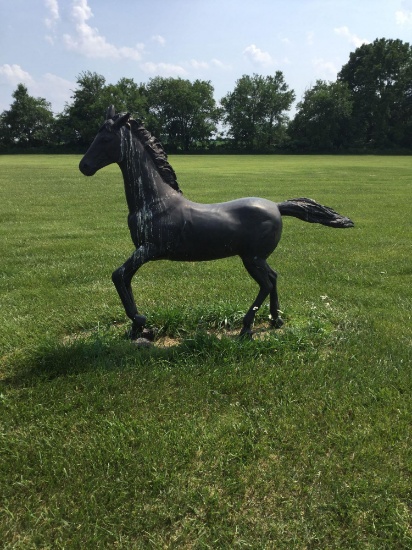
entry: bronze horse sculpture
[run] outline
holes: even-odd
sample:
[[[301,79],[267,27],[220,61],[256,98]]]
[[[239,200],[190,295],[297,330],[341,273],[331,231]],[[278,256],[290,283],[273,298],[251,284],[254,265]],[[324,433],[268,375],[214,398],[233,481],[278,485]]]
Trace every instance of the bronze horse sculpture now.
[[[129,212],[128,224],[135,251],[124,264],[113,272],[112,279],[128,316],[132,322],[131,338],[136,339],[142,332],[146,322],[146,317],[138,313],[130,281],[142,265],[149,261],[165,259],[176,261],[201,261],[214,260],[232,256],[239,256],[248,272],[259,286],[258,295],[244,317],[241,335],[252,335],[252,327],[256,313],[268,295],[270,296],[270,323],[275,328],[281,327],[283,322],[279,315],[279,304],[277,290],[277,273],[267,264],[267,259],[279,243],[282,229],[282,216],[294,216],[304,221],[339,228],[348,228],[354,225],[350,219],[308,198],[298,198],[276,203],[260,198],[244,198],[216,204],[201,204],[190,201],[184,197],[177,182],[175,173],[160,142],[146,130],[141,121],[132,119],[130,114],[116,114],[113,105],[108,110],[105,121],[87,152],[80,162],[79,169],[85,176],[93,176],[99,169],[117,162],[123,175],[125,192]]]

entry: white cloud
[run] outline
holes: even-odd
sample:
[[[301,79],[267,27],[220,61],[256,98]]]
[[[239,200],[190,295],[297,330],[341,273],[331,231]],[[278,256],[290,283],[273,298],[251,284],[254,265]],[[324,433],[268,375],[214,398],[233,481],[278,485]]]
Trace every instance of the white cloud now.
[[[5,64],[0,67],[0,80],[15,88],[18,84],[22,83],[26,85],[29,94],[33,96],[46,98],[52,105],[53,111],[58,112],[63,110],[65,103],[69,101],[72,91],[75,87],[75,83],[67,80],[51,73],[47,73],[38,78],[32,77],[28,72],[24,70],[18,65],[13,65]]]
[[[165,38],[163,36],[159,35],[154,35],[151,37],[152,41],[153,41],[157,43],[162,46],[164,46],[166,42]]]
[[[50,16],[45,19],[45,23],[48,28],[52,28],[57,22],[60,18],[59,12],[59,8],[57,0],[44,0],[45,5],[46,7],[49,11],[49,15]]]
[[[91,9],[88,5],[87,0],[73,0],[72,11],[72,16],[74,20],[76,29],[76,36],[65,34],[63,38],[67,48],[90,58],[103,58],[118,59],[122,58],[131,59],[137,61],[141,60],[143,47],[140,43],[133,47],[118,47],[108,42],[104,36],[100,35],[98,29],[91,27],[87,22],[93,15]]]
[[[211,60],[211,63],[216,67],[220,68],[224,68],[225,66],[225,64],[221,61],[215,58]]]
[[[183,76],[187,75],[187,71],[181,66],[172,64],[164,63],[145,62],[140,65],[141,69],[146,73],[158,76],[169,77]]]
[[[231,66],[227,64],[224,63],[218,59],[215,58],[211,60],[211,64],[215,67],[224,70],[231,69]]]
[[[412,0],[402,0],[401,5],[401,9],[395,12],[395,18],[397,24],[402,26],[412,24]]]
[[[259,65],[263,67],[268,67],[273,65],[274,61],[269,53],[264,51],[259,48],[254,44],[252,44],[243,51],[243,55],[253,63]]]
[[[353,45],[357,48],[364,44],[369,44],[370,42],[368,40],[360,38],[356,35],[350,32],[350,31],[347,26],[341,26],[343,27],[335,28],[334,30],[335,34],[336,34],[345,38],[349,41],[349,43]]]
[[[58,112],[62,111],[66,103],[69,102],[72,92],[77,87],[75,83],[60,77],[51,73],[47,73],[42,76],[40,80],[34,83],[33,88],[36,96],[44,97],[51,102],[54,111]]]
[[[32,84],[34,81],[31,75],[20,67],[20,65],[15,64],[11,65],[5,64],[0,67],[0,76],[2,80],[13,86],[15,86],[20,83],[23,83],[27,85]]]
[[[312,63],[316,73],[316,77],[327,80],[332,80],[336,79],[339,70],[335,64],[331,61],[327,61],[321,58],[312,59]]]
[[[412,24],[412,9],[411,11],[407,10],[400,10],[395,12],[395,15],[396,23],[401,26]]]
[[[231,66],[226,64],[219,60],[214,58],[209,61],[204,61],[192,59],[187,63],[182,64],[189,69],[193,69],[199,71],[204,71],[208,70],[212,68],[216,68],[222,70],[227,70],[231,69]]]
[[[194,59],[193,58],[190,62],[191,67],[197,70],[204,70],[209,68],[209,64],[207,62],[203,61],[198,61]]]

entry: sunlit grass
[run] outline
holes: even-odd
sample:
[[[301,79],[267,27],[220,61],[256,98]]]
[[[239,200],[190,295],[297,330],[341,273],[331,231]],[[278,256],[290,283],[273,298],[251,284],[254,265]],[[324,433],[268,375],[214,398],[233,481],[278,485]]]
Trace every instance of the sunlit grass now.
[[[355,220],[354,230],[335,230],[286,218],[282,240],[269,262],[279,272],[279,294],[286,325],[281,331],[261,331],[251,343],[233,337],[258,289],[237,258],[208,263],[155,262],[144,266],[133,280],[139,308],[173,345],[138,350],[125,339],[126,317],[109,276],[132,252],[120,171],[112,166],[87,179],[79,173],[75,156],[0,156],[0,357],[0,538],[5,548],[407,548],[411,547],[411,328],[411,159],[407,157],[343,157],[197,156],[170,158],[186,197],[208,203],[254,194],[277,201],[307,195]],[[269,308],[263,306],[256,323],[264,328]]]

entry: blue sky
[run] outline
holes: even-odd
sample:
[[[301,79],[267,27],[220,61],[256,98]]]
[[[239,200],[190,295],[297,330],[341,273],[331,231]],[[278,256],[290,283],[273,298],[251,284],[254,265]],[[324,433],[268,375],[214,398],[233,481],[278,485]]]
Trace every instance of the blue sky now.
[[[298,100],[317,79],[335,80],[338,71],[357,47],[376,38],[398,38],[406,42],[412,41],[412,0],[116,0],[0,0],[0,112],[9,108],[12,101],[11,95],[20,81],[27,85],[30,94],[51,101],[54,112],[60,112],[76,87],[76,77],[83,71],[94,71],[104,76],[107,83],[115,83],[122,77],[133,78],[138,84],[158,75],[195,79],[210,80],[214,87],[216,101],[233,90],[236,82],[243,74],[272,74],[281,69],[290,88],[294,89]]]

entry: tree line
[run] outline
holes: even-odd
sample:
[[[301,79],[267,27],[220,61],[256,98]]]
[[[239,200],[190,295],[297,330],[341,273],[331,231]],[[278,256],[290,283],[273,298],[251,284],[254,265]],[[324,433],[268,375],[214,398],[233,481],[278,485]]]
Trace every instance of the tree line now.
[[[54,115],[47,99],[31,97],[25,84],[19,84],[12,95],[14,102],[0,116],[0,152],[41,148],[78,151],[86,149],[101,124],[108,105],[114,104],[118,112],[131,112],[136,118],[141,118],[148,129],[161,140],[169,152],[209,150],[260,152],[290,151],[299,152],[412,151],[412,46],[399,40],[381,38],[361,46],[351,53],[348,61],[338,74],[336,81],[319,80],[305,92],[292,119],[287,116],[295,99],[295,92],[289,88],[281,71],[276,71],[273,76],[245,75],[238,79],[233,90],[227,94],[217,103],[213,95],[214,89],[210,81],[156,77],[138,85],[133,79],[123,78],[116,84],[107,84],[103,76],[87,70],[77,77],[77,87],[62,113]]]

